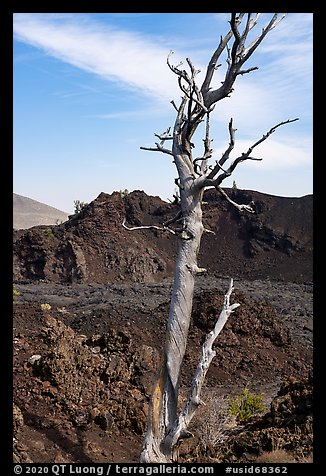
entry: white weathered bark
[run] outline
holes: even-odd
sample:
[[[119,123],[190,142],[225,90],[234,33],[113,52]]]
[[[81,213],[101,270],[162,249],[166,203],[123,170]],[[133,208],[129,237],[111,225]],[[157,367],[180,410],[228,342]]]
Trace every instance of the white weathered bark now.
[[[231,313],[241,305],[237,303],[230,305],[230,297],[233,290],[233,279],[231,279],[228,291],[225,295],[223,305],[219,316],[214,328],[207,336],[201,351],[201,357],[193,378],[188,395],[188,397],[184,405],[174,426],[166,438],[166,443],[170,448],[174,448],[182,435],[187,433],[187,429],[199,405],[203,403],[200,397],[206,374],[216,353],[213,349],[213,344],[225,325]]]
[[[249,33],[256,25],[259,15],[248,13],[243,29],[239,32],[239,28],[246,14],[231,13],[231,29],[220,41],[207,67],[205,78],[200,89],[195,82],[198,73],[189,58],[186,59],[189,72],[171,64],[169,55],[167,61],[168,66],[178,77],[179,86],[183,94],[179,108],[171,101],[177,115],[172,134],[169,127],[163,134],[154,134],[161,141],[153,147],[140,147],[145,150],[158,151],[173,157],[178,173],[176,183],[180,189],[180,203],[181,209],[174,219],[168,220],[163,228],[178,235],[179,243],[166,336],[161,368],[154,385],[149,408],[148,427],[141,455],[141,462],[172,462],[176,458],[175,449],[181,436],[187,432],[187,427],[196,409],[200,403],[200,391],[208,368],[215,354],[211,347],[230,314],[239,304],[230,305],[229,301],[233,286],[232,280],[227,293],[219,320],[203,345],[201,358],[190,389],[187,401],[178,415],[178,404],[180,371],[185,353],[190,322],[196,274],[206,271],[198,266],[197,259],[202,235],[205,230],[202,221],[202,196],[205,188],[213,186],[222,193],[225,199],[240,211],[254,212],[250,205],[238,205],[220,188],[220,184],[231,174],[240,163],[246,160],[261,160],[251,156],[252,150],[263,141],[281,125],[297,120],[289,120],[276,125],[249,149],[234,160],[228,168],[224,166],[234,148],[235,134],[231,118],[229,125],[230,143],[223,155],[212,167],[207,164],[213,153],[211,148],[209,116],[217,102],[231,94],[237,77],[258,69],[254,67],[241,69],[264,38],[282,19],[285,15],[274,14],[270,21],[257,37],[246,47],[246,43]],[[194,145],[191,141],[196,130],[205,117],[206,123],[203,157],[192,158],[192,151]],[[214,74],[219,67],[218,61],[223,51],[227,52],[227,67],[223,81],[217,89],[213,89],[211,85]],[[176,222],[181,223],[181,227],[172,230],[165,227]],[[171,149],[165,147],[165,141],[172,141]],[[232,48],[227,44],[232,40]],[[148,226],[144,228],[157,228],[154,226]]]
[[[166,372],[171,376],[171,367],[163,365],[159,376],[155,384],[150,411],[148,430],[141,455],[140,461],[146,463],[150,462],[163,463],[173,462],[175,458],[177,445],[180,438],[188,433],[187,429],[199,405],[203,403],[200,398],[202,388],[206,374],[213,359],[216,354],[212,347],[217,337],[220,333],[226,323],[229,316],[240,305],[237,303],[230,305],[230,297],[233,290],[233,280],[231,279],[230,285],[225,297],[221,312],[213,330],[208,335],[202,347],[201,357],[191,384],[187,399],[179,415],[177,413],[177,404],[178,400],[170,399],[175,387],[168,386],[162,389],[159,385],[164,385]],[[165,427],[162,418],[164,414],[170,421],[170,425]],[[162,395],[164,401],[160,402],[155,399]],[[158,420],[155,419],[155,412],[158,412]],[[156,430],[156,425],[161,425],[158,432]],[[159,389],[156,397],[155,389]],[[160,403],[163,405],[159,408]]]
[[[206,271],[198,267],[197,260],[201,238],[204,228],[202,224],[202,214],[199,191],[193,190],[194,184],[189,187],[185,187],[181,194],[181,203],[184,220],[179,233],[179,243],[169,314],[164,352],[161,370],[154,386],[149,412],[148,429],[141,457],[141,462],[171,462],[173,458],[173,452],[170,444],[167,444],[165,438],[175,424],[177,415],[180,370],[186,349],[187,339],[191,316],[196,273]]]

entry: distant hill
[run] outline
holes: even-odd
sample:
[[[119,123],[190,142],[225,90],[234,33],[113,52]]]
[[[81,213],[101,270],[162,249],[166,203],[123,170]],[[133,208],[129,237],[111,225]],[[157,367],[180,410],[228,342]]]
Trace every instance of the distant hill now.
[[[68,214],[55,208],[27,197],[26,197],[13,193],[13,228],[17,230],[30,228],[34,226],[43,225],[53,225],[65,222],[68,218]]]
[[[14,280],[44,280],[63,283],[79,282],[83,283],[148,282],[159,282],[173,276],[178,241],[172,234],[152,229],[129,231],[121,226],[124,219],[129,226],[150,225],[160,225],[177,214],[178,206],[164,202],[158,197],[147,196],[143,191],[134,191],[123,198],[118,191],[110,195],[102,193],[79,213],[73,215],[63,224],[51,227],[51,235],[42,226],[14,233]],[[300,198],[278,197],[248,190],[229,190],[230,197],[239,203],[254,202],[255,214],[241,213],[214,190],[207,190],[205,194],[205,203],[203,210],[203,221],[205,226],[216,234],[204,234],[199,255],[199,264],[211,274],[251,279],[269,279],[297,282],[312,282],[312,264],[313,230],[312,223],[313,195],[308,195]]]

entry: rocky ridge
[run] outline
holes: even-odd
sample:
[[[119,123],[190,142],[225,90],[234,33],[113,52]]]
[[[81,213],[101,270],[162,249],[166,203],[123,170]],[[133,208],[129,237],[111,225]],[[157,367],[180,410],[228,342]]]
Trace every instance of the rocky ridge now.
[[[172,277],[176,252],[176,238],[169,233],[155,229],[128,231],[121,225],[124,220],[131,227],[146,225],[162,226],[165,221],[176,214],[177,205],[165,203],[158,197],[150,197],[140,190],[123,197],[117,191],[110,195],[102,193],[79,213],[70,217],[68,221],[60,225],[50,227],[40,226],[14,233],[14,280],[19,281],[25,280],[64,283],[158,282]],[[302,282],[312,282],[312,252],[313,242],[312,219],[312,196],[297,198],[276,197],[251,191],[229,191],[232,198],[240,203],[254,202],[255,214],[241,213],[216,192],[209,190],[204,195],[203,220],[206,228],[214,232],[203,236],[199,260],[200,266],[206,267],[209,274],[254,279],[268,279]]]

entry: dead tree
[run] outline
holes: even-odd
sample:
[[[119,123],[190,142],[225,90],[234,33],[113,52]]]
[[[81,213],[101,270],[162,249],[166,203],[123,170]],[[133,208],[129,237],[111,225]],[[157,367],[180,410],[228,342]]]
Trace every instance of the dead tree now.
[[[227,165],[234,147],[236,130],[231,119],[229,123],[229,144],[222,156],[211,166],[209,162],[212,156],[210,133],[210,115],[217,102],[231,95],[236,78],[257,69],[258,67],[242,68],[269,32],[282,20],[285,15],[274,14],[268,23],[251,43],[247,45],[248,35],[255,26],[260,14],[231,13],[230,30],[220,41],[209,62],[204,79],[200,87],[197,83],[197,76],[200,71],[195,68],[191,60],[187,58],[187,69],[181,69],[182,63],[176,66],[171,63],[172,51],[168,56],[167,65],[176,76],[182,95],[180,106],[171,101],[176,111],[176,118],[173,129],[169,128],[162,134],[154,134],[158,139],[154,147],[141,147],[141,149],[161,152],[172,157],[178,173],[178,177],[175,182],[179,189],[179,199],[180,210],[174,218],[163,224],[163,229],[176,235],[178,239],[178,248],[165,342],[161,367],[154,385],[149,408],[148,427],[141,455],[141,462],[171,462],[176,460],[176,450],[179,440],[188,434],[187,428],[196,409],[201,404],[200,392],[208,367],[215,354],[212,348],[214,341],[231,313],[240,304],[230,304],[230,298],[233,288],[232,279],[225,297],[223,307],[214,329],[208,336],[202,348],[202,354],[187,397],[182,409],[178,413],[178,402],[180,371],[186,348],[188,332],[191,317],[195,280],[196,275],[207,271],[198,266],[197,258],[203,233],[210,231],[204,228],[202,220],[202,200],[204,190],[208,187],[214,187],[233,205],[240,211],[255,212],[250,204],[236,204],[221,187],[222,182],[229,177],[239,164],[247,160],[262,160],[252,156],[253,149],[262,142],[279,127],[298,119],[288,120],[275,125],[246,151]],[[200,123],[204,123],[203,154],[199,157],[193,157],[194,145],[192,139]],[[212,88],[212,80],[217,69],[222,65],[218,63],[223,52],[226,56],[227,66],[222,84],[217,89]],[[144,227],[132,227],[138,229]]]

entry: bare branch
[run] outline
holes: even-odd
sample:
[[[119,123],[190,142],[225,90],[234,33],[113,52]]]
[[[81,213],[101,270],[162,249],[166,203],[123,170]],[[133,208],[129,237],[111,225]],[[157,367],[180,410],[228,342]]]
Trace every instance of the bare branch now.
[[[171,128],[170,126],[165,133],[161,134],[153,134],[163,142],[166,140],[173,140],[173,136],[169,135]]]
[[[246,74],[252,71],[260,69],[257,67],[252,67],[250,68],[249,68],[245,70],[239,70],[237,73],[237,75],[241,75]]]
[[[153,151],[157,151],[173,156],[173,152],[172,151],[161,146],[160,144],[156,143],[155,142],[156,147],[145,147],[141,146],[140,149],[143,150]]]
[[[208,67],[208,71],[202,87],[204,102],[207,108],[218,101],[228,96],[232,91],[233,85],[236,79],[239,74],[245,74],[257,69],[257,67],[250,68],[245,70],[241,70],[242,65],[246,62],[269,32],[284,18],[285,14],[279,19],[278,14],[274,14],[268,25],[264,28],[259,36],[251,43],[249,47],[245,48],[245,43],[248,33],[257,23],[258,15],[252,20],[252,14],[248,13],[246,25],[244,30],[241,34],[237,28],[243,18],[244,14],[240,14],[238,17],[233,13],[230,20],[231,30],[221,43],[211,59],[215,58],[215,55],[220,55],[224,49],[228,49],[229,53],[228,60],[228,68],[226,72],[222,86],[214,90],[210,91],[210,85],[215,70],[213,64]],[[231,53],[228,48],[228,42],[233,35],[234,39],[232,47]]]
[[[207,113],[206,118],[205,139],[203,139],[204,145],[204,153],[203,157],[199,157],[193,160],[194,167],[195,173],[200,174],[205,174],[207,171],[207,167],[208,159],[211,158],[213,151],[211,147],[211,143],[212,141],[210,138],[210,118],[209,113]],[[201,165],[199,166],[197,164],[198,161],[202,161]],[[199,167],[199,172],[198,173],[198,169]]]
[[[165,442],[169,446],[174,447],[182,434],[187,432],[187,429],[194,414],[199,405],[203,403],[200,397],[202,388],[206,374],[212,361],[216,354],[212,347],[216,339],[225,325],[231,313],[241,305],[238,303],[230,304],[230,299],[233,289],[233,279],[231,279],[228,291],[227,292],[224,297],[224,302],[219,316],[214,328],[207,336],[202,348],[200,360],[191,384],[187,399],[176,422],[176,423],[167,436]]]
[[[186,60],[190,68],[192,75],[193,80],[195,78],[197,74],[199,74],[201,70],[196,70],[191,61],[189,58],[186,58]]]
[[[145,147],[141,146],[140,149],[145,150],[153,151],[157,151],[168,154],[173,156],[173,155],[172,151],[163,147],[166,140],[171,140],[174,138],[173,137],[169,135],[171,128],[172,127],[168,127],[166,131],[162,134],[153,134],[161,140],[160,144],[156,143],[155,142],[156,148],[152,147]]]
[[[176,232],[173,230],[163,225],[163,227],[161,227],[153,225],[145,226],[127,227],[125,224],[125,217],[121,225],[127,230],[130,231],[145,229],[154,229],[162,231],[167,231],[173,234],[174,235],[176,235]]]
[[[171,224],[178,221],[182,220],[182,212],[180,209],[177,214],[172,218],[168,220],[163,223],[163,226],[166,227]]]
[[[182,85],[181,81],[181,77],[178,78],[178,83],[181,90],[190,101],[193,101],[201,108],[199,109],[206,113],[208,112],[208,110],[204,104],[200,92],[194,82],[190,82],[189,84],[190,84],[189,88],[187,89]],[[188,118],[190,122],[191,117],[189,116],[191,116],[188,112]],[[197,97],[197,98],[193,95],[194,91],[196,93]]]
[[[187,103],[187,98],[183,97],[180,105],[178,109],[177,110],[178,113],[175,122],[173,133],[173,138],[176,139],[181,133],[182,126],[187,119],[184,113],[185,108]]]
[[[275,132],[276,129],[283,125],[294,122],[300,119],[296,118],[294,119],[289,119],[285,121],[283,121],[274,126],[256,142],[250,147],[249,146],[248,150],[235,160],[236,163],[241,162],[248,159],[253,160],[263,160],[252,157],[250,157],[250,155],[255,147],[256,147],[261,143],[265,141],[271,134]]]
[[[231,15],[231,19],[230,23],[232,31],[233,34],[235,39],[234,42],[231,52],[231,62],[235,64],[237,60],[237,50],[240,43],[241,38],[237,27],[237,22],[236,13],[232,13]]]
[[[209,90],[212,79],[215,72],[219,65],[217,63],[218,60],[232,36],[232,28],[225,36],[224,38],[221,37],[219,45],[213,54],[207,68],[206,75],[203,83],[201,88],[204,98]],[[245,13],[241,13],[236,21],[241,22],[241,21]]]
[[[236,129],[233,128],[233,119],[231,118],[229,122],[229,132],[230,140],[229,145],[225,152],[223,154],[221,158],[216,165],[208,175],[206,179],[210,179],[214,178],[217,173],[222,169],[223,171],[222,166],[229,158],[229,156],[234,147],[235,141],[235,135]]]
[[[196,69],[190,59],[186,58],[191,74],[189,75],[185,70],[181,70],[177,67],[173,66],[170,61],[170,58],[174,51],[170,51],[167,60],[168,67],[178,76],[178,84],[180,89],[183,93],[185,98],[188,99],[187,116],[185,119],[186,125],[186,135],[189,141],[200,121],[203,114],[209,112],[209,108],[205,106],[202,93],[196,84],[195,79],[200,70]],[[172,100],[171,102],[178,112],[179,111]],[[182,84],[182,80],[186,81],[187,85]],[[191,117],[194,111],[195,117]],[[195,106],[193,110],[193,102]]]
[[[213,151],[211,147],[210,130],[210,117],[209,113],[207,113],[206,118],[206,127],[205,131],[204,148],[204,160],[202,163],[201,167],[201,171],[202,173],[206,173],[208,159],[212,156]]]
[[[222,168],[220,169],[224,171],[217,178],[213,179],[208,179],[208,178],[203,181],[204,186],[214,186],[216,187],[220,185],[226,178],[230,177],[237,166],[240,163],[246,160],[261,161],[264,159],[260,158],[256,158],[248,156],[244,153],[236,159],[234,161],[229,167],[228,169],[224,170]]]
[[[234,206],[240,211],[246,211],[250,213],[255,213],[255,210],[252,208],[253,202],[251,202],[247,205],[243,204],[239,204],[233,201],[221,187],[216,187],[216,188],[223,196],[228,202]]]
[[[266,140],[277,128],[283,125],[294,122],[299,120],[299,118],[294,118],[296,119],[289,119],[285,121],[283,121],[274,126],[264,135],[263,135],[261,139],[257,141],[254,145],[249,148],[245,155],[247,155],[251,154],[252,150],[258,145],[262,142]]]
[[[247,38],[249,31],[256,25],[258,20],[260,16],[260,13],[257,13],[255,18],[253,20],[252,15],[252,13],[248,13],[246,25],[239,44],[238,50],[241,57],[243,56],[244,46],[245,48],[245,42]]]
[[[186,131],[182,128],[185,124],[187,127],[187,119],[184,114],[184,111],[188,100],[186,96],[182,98],[182,99],[177,115],[174,126],[173,133],[173,145],[172,149],[176,166],[179,174],[179,178],[184,177],[189,174],[194,174],[194,169],[193,164],[191,158],[191,146],[190,142],[186,143],[185,136]]]
[[[178,69],[178,67],[182,65],[182,61],[178,66],[173,66],[170,62],[170,58],[172,54],[174,54],[175,53],[171,50],[167,58],[167,63],[172,72],[173,72],[181,78],[182,78],[189,84],[191,84],[191,80],[188,75],[186,71]]]
[[[235,130],[229,125],[230,134],[231,138],[229,147],[219,162],[207,176],[207,177],[203,182],[203,186],[213,186],[217,187],[221,184],[223,180],[231,175],[239,163],[248,160],[261,161],[261,158],[257,158],[250,156],[252,150],[265,140],[279,127],[286,124],[297,121],[298,118],[283,121],[274,126],[255,143],[244,153],[243,152],[241,156],[237,157],[227,170],[226,170],[215,179],[212,178],[218,173],[218,169],[223,162],[222,159],[225,158],[224,163],[229,157],[229,153],[233,148],[231,144],[233,138],[233,147],[234,145],[234,134],[232,137],[231,132]]]
[[[170,102],[173,106],[176,111],[178,112],[178,109],[174,101],[172,99]]]
[[[190,94],[188,90],[186,90],[179,82],[179,84],[181,91],[183,91],[187,97],[189,99],[195,102],[202,110],[203,111],[207,113],[208,111],[208,109],[206,108],[204,103],[198,99],[192,94]]]
[[[275,13],[272,18],[268,25],[264,28],[263,27],[261,35],[254,40],[249,46],[249,47],[244,50],[243,56],[243,60],[246,61],[252,54],[257,48],[267,34],[268,33],[287,15],[284,12],[280,19],[277,13]]]

